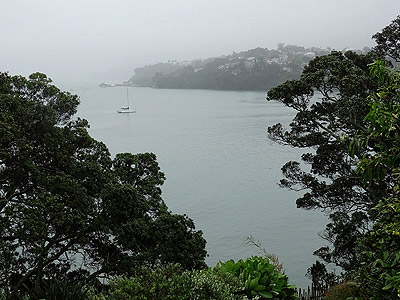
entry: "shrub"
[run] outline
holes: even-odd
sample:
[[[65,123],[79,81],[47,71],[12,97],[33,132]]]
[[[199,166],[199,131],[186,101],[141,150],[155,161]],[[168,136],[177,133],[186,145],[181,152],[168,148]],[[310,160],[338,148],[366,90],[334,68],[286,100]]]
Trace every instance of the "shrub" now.
[[[13,291],[9,294],[0,291],[0,300],[33,300],[37,299],[50,300],[57,300],[61,299],[66,300],[84,300],[88,299],[90,292],[91,287],[82,283],[70,283],[66,281],[50,282],[42,281],[41,284],[37,284],[32,287],[29,287],[25,285],[23,290],[19,291]]]
[[[257,257],[247,258],[247,261],[240,260],[237,262],[230,260],[224,263],[218,263],[214,270],[218,272],[224,272],[229,273],[239,279],[242,284],[241,293],[247,296],[248,299],[258,298],[289,299],[297,299],[297,296],[295,286],[289,285],[287,276],[279,271],[275,265],[271,264],[268,258]]]
[[[378,212],[378,218],[371,231],[364,236],[359,242],[359,250],[362,263],[359,273],[358,279],[361,285],[361,290],[364,298],[369,299],[400,299],[400,196],[393,197],[381,200],[374,209]]]
[[[359,295],[357,290],[356,283],[352,282],[345,282],[340,284],[339,284],[332,287],[328,289],[326,296],[323,300],[342,300],[353,299],[357,299]]]
[[[146,267],[141,268],[134,277],[128,278],[119,278],[110,282],[110,287],[108,292],[97,296],[95,299],[114,300],[181,300],[185,299],[198,300],[228,300],[241,299],[239,295],[235,295],[234,292],[240,290],[240,284],[237,279],[227,274],[220,274],[211,270],[205,270],[183,271],[179,265],[169,265],[152,268]]]
[[[241,260],[237,262],[231,260],[224,263],[219,262],[214,269],[185,271],[180,265],[172,265],[152,267],[143,267],[137,271],[133,277],[127,278],[118,278],[110,282],[108,291],[90,298],[94,300],[167,300],[226,300],[259,299],[291,300],[297,298],[295,287],[288,284],[288,277],[279,271],[278,267],[265,258],[259,257],[252,257],[245,261]]]

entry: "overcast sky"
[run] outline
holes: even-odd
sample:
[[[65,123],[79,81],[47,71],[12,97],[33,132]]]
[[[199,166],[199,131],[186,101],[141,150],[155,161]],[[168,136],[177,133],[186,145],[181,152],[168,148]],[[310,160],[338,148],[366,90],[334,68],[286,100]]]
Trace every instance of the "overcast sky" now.
[[[306,47],[332,48],[340,50],[346,47],[357,49],[375,45],[371,36],[390,23],[400,12],[400,0],[0,0],[0,70],[26,76],[33,72],[39,71],[45,73],[56,81],[76,79],[86,79],[91,72],[119,71],[121,80],[133,72],[133,68],[160,62],[165,62],[171,59],[186,60],[213,57],[258,47],[276,49],[278,43],[293,44]]]

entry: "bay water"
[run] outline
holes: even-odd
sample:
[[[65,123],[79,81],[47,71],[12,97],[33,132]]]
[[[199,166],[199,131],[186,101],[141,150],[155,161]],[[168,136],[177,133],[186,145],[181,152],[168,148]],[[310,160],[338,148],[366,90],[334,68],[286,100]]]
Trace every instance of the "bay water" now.
[[[123,152],[139,153],[152,152],[156,154],[161,169],[168,177],[162,188],[164,200],[172,212],[187,215],[194,220],[197,229],[202,230],[207,243],[208,256],[206,262],[211,268],[219,261],[244,259],[253,255],[262,255],[257,247],[245,245],[246,238],[251,236],[269,252],[277,255],[291,283],[304,288],[311,283],[304,275],[316,258],[311,254],[325,243],[318,235],[328,220],[322,213],[297,209],[295,203],[298,193],[280,188],[277,184],[282,177],[280,169],[285,162],[299,159],[304,150],[278,145],[267,138],[267,127],[279,122],[287,125],[295,114],[291,110],[278,103],[265,101],[265,91],[250,91],[172,90],[130,87],[129,92],[137,112],[130,114],[117,114],[117,109],[126,105],[126,87],[100,88],[93,84],[83,90],[72,91],[80,96],[81,101],[77,116],[87,119],[90,124],[89,133],[95,138],[105,143],[113,155]]]

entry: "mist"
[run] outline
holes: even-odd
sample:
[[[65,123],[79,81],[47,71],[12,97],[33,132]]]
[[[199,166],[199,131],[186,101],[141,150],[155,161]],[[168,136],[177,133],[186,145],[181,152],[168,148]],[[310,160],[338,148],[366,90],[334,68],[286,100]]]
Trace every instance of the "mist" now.
[[[126,80],[133,75],[134,68],[170,60],[190,60],[221,56],[258,47],[276,49],[278,43],[291,44],[306,47],[316,47],[340,50],[344,48],[360,49],[375,46],[371,36],[390,23],[400,13],[400,0],[333,0],[329,1],[313,0],[287,0],[283,1],[259,0],[246,1],[242,0],[195,0],[141,0],[98,0],[94,1],[70,0],[2,0],[0,6],[0,23],[1,33],[0,61],[1,71],[8,71],[11,75],[18,74],[26,76],[37,71],[45,73],[55,81],[76,80]]]

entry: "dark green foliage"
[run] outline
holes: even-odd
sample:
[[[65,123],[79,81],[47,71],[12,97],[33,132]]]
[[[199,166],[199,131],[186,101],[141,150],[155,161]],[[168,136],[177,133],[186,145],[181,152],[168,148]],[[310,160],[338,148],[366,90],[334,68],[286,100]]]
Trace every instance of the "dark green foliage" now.
[[[365,299],[400,299],[400,201],[398,196],[395,198],[390,198],[382,200],[375,208],[379,213],[377,217],[377,221],[374,225],[373,229],[360,240],[359,252],[362,265],[359,271],[358,281],[360,281],[362,293]]]
[[[84,120],[72,118],[79,103],[78,98],[53,86],[45,75],[38,73],[31,75],[29,79],[17,76],[13,78],[1,72],[0,80],[0,286],[18,290],[24,285],[31,288],[46,282],[66,281],[71,283],[92,279],[100,275],[121,274],[130,274],[140,265],[178,263],[188,269],[205,267],[205,242],[200,231],[196,231],[192,220],[186,216],[171,214],[161,197],[161,187],[166,177],[160,170],[154,154],[118,154],[113,160],[105,145],[89,136],[87,131],[88,123]]]
[[[337,281],[337,279],[334,273],[331,273],[327,271],[326,266],[322,263],[318,261],[317,261],[308,269],[307,273],[307,277],[308,277],[312,280],[312,284],[315,288],[319,290],[324,289],[327,287],[334,286]]]
[[[368,133],[368,120],[364,119],[374,101],[370,96],[383,82],[370,77],[369,66],[373,61],[385,55],[398,60],[399,24],[399,17],[374,37],[378,43],[375,53],[371,52],[365,55],[360,55],[353,52],[340,53],[336,52],[314,59],[305,67],[300,80],[288,82],[269,91],[268,97],[294,109],[297,113],[290,125],[290,129],[286,131],[280,123],[268,128],[271,139],[282,144],[313,149],[302,156],[303,162],[311,166],[310,171],[304,171],[299,162],[288,162],[282,169],[285,179],[281,180],[282,187],[305,192],[297,201],[298,207],[309,209],[319,209],[328,213],[331,221],[321,236],[331,243],[332,247],[325,246],[314,252],[327,263],[333,263],[339,266],[348,274],[360,268],[360,257],[356,254],[357,241],[369,231],[373,222],[378,218],[378,212],[374,208],[382,198],[390,196],[396,180],[394,171],[387,173],[383,167],[386,157],[383,144],[373,146],[371,142],[376,136],[368,142],[352,140],[355,135]],[[372,176],[362,177],[356,170],[357,163],[364,160],[367,173]],[[390,130],[392,141],[398,141],[395,132]],[[376,160],[369,160],[375,153],[381,153]],[[398,161],[398,156],[392,156],[393,161]],[[368,143],[370,147],[363,147]]]
[[[222,263],[218,263],[214,270],[218,272],[222,272],[231,274],[237,278],[242,282],[242,288],[241,293],[243,294],[249,299],[260,297],[262,299],[297,299],[297,294],[295,286],[288,285],[288,277],[280,272],[275,265],[270,263],[268,258],[256,257],[246,259],[246,261],[240,260],[237,263],[232,260]]]
[[[400,37],[400,16],[393,20],[393,21],[380,32],[373,35],[373,37],[378,45],[373,49],[378,52],[388,56],[395,60],[395,61],[400,62],[400,49],[399,45]]]
[[[315,253],[328,263],[335,263],[345,271],[353,270],[359,265],[355,252],[356,240],[367,230],[370,219],[370,210],[385,193],[384,184],[371,182],[368,186],[364,186],[361,177],[354,172],[358,159],[348,154],[349,137],[366,127],[364,118],[369,109],[370,101],[367,96],[378,86],[370,77],[368,65],[376,58],[375,54],[360,55],[353,52],[333,52],[328,55],[315,58],[306,66],[300,79],[285,83],[268,91],[268,99],[278,101],[295,110],[297,114],[289,125],[290,129],[286,131],[281,123],[268,128],[270,138],[280,144],[309,149],[310,152],[302,155],[302,160],[312,168],[304,172],[299,162],[290,161],[281,168],[286,179],[281,180],[281,186],[298,191],[305,191],[297,201],[297,206],[306,209],[319,209],[328,213],[331,221],[322,236],[331,243],[334,247],[322,247]]]
[[[115,300],[157,300],[161,299],[166,300],[192,299],[205,300],[227,300],[242,299],[242,297],[234,294],[240,284],[236,279],[228,274],[221,274],[208,270],[203,270],[185,271],[178,265],[167,265],[162,267],[160,266],[153,268],[144,267],[138,270],[135,276],[130,278],[120,278],[111,282],[108,291],[98,296],[94,299]]]
[[[363,149],[367,149],[370,151],[362,157],[358,166],[358,171],[362,173],[365,180],[373,179],[382,181],[393,173],[398,176],[400,161],[400,143],[399,120],[398,116],[400,112],[400,96],[399,92],[400,86],[400,77],[399,73],[388,69],[382,61],[378,61],[371,65],[371,77],[375,78],[380,86],[376,93],[371,94],[372,104],[369,112],[364,119],[369,122],[369,126],[368,131],[359,134],[350,144],[349,148],[351,154],[359,153]]]
[[[396,172],[387,172],[387,168],[399,161],[397,153],[391,145],[398,145],[398,139],[393,119],[397,114],[392,102],[388,100],[386,91],[380,90],[378,94],[389,109],[385,114],[391,122],[384,121],[385,112],[378,119],[370,112],[371,104],[374,111],[378,111],[383,107],[368,95],[376,93],[378,86],[382,86],[384,80],[370,77],[369,65],[379,58],[386,55],[398,60],[399,17],[392,24],[374,36],[378,43],[375,49],[378,53],[369,53],[363,56],[352,52],[341,53],[335,52],[312,60],[304,70],[300,80],[286,83],[271,90],[268,94],[270,99],[279,101],[297,111],[297,115],[290,124],[290,129],[286,131],[280,123],[269,128],[270,137],[281,144],[299,147],[309,147],[314,150],[302,156],[303,162],[310,165],[310,171],[303,171],[299,162],[289,162],[283,166],[282,171],[286,178],[281,181],[281,186],[291,189],[305,192],[297,201],[298,207],[309,209],[319,209],[329,213],[330,221],[322,235],[334,247],[323,247],[314,252],[327,263],[335,263],[349,274],[359,270],[361,263],[365,264],[365,258],[358,256],[356,251],[359,240],[369,232],[372,223],[380,219],[379,212],[373,208],[378,204],[380,200],[393,194],[393,186],[396,186]],[[358,134],[370,135],[367,141],[351,139]],[[380,121],[386,124],[382,127],[377,127],[371,132],[368,128],[369,122],[381,126]],[[387,144],[375,142],[388,137]],[[380,63],[380,71],[385,70],[385,63]],[[363,177],[358,173],[363,167],[365,171]],[[389,129],[386,133],[377,129]],[[386,79],[390,72],[384,71]],[[356,169],[358,161],[363,163]],[[376,67],[371,73],[377,73]],[[363,274],[371,274],[368,270]],[[316,280],[322,279],[317,275]]]
[[[53,283],[43,282],[39,285],[30,288],[22,289],[22,292],[15,292],[10,295],[4,299],[17,300],[33,300],[37,299],[52,300],[88,300],[90,292],[90,287],[81,283],[72,284],[66,281],[62,281]]]
[[[359,134],[352,143],[350,149],[352,153],[358,153],[363,150],[369,150],[358,163],[358,170],[366,180],[386,181],[388,177],[395,177],[393,184],[387,187],[388,197],[382,198],[373,209],[376,213],[374,226],[359,242],[359,253],[362,264],[359,270],[358,280],[360,281],[362,295],[366,299],[400,299],[400,197],[399,193],[400,167],[400,145],[399,141],[400,133],[400,76],[399,72],[388,69],[383,62],[375,62],[371,67],[371,75],[380,85],[379,89],[370,96],[374,101],[366,118],[369,123],[368,130]]]
[[[357,284],[354,282],[345,282],[339,284],[332,287],[326,292],[326,297],[325,295],[324,300],[346,300],[359,299],[359,294]]]

